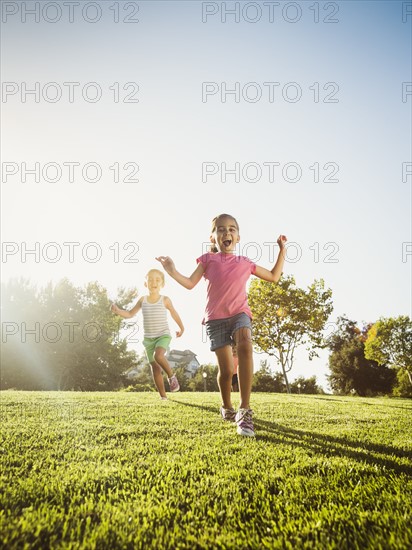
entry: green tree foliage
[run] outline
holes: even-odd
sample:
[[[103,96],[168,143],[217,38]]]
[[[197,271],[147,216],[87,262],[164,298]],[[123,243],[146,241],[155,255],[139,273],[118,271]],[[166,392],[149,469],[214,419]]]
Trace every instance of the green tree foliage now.
[[[35,339],[39,341],[37,334],[33,335],[28,332],[35,328],[39,318],[39,303],[36,289],[27,279],[17,279],[1,285],[2,334],[1,343],[1,389],[11,388],[36,390],[42,387],[52,389],[52,385],[48,385],[48,377],[42,359],[40,345],[30,345]]]
[[[400,316],[396,318],[381,318],[370,328],[365,344],[365,358],[375,361],[381,365],[386,365],[390,367],[398,367],[404,369],[409,379],[410,384],[412,385],[412,320],[407,316]]]
[[[329,358],[329,368],[331,373],[328,378],[331,387],[334,392],[340,394],[346,394],[355,393],[362,396],[381,394],[390,394],[395,380],[395,373],[385,366],[365,358],[365,343],[370,325],[366,325],[362,329],[358,328],[355,322],[343,316],[338,318],[335,332],[328,338],[328,346],[331,351]]]
[[[292,369],[295,351],[298,346],[305,345],[310,360],[318,355],[316,350],[325,347],[322,331],[333,308],[331,299],[332,291],[325,288],[323,280],[316,280],[305,290],[297,287],[294,278],[290,276],[281,278],[277,284],[270,283],[257,278],[252,280],[249,290],[249,303],[254,317],[253,330],[253,339],[256,350],[267,354],[276,358],[282,369],[287,391],[291,392],[287,374]]]
[[[126,339],[119,336],[120,326],[119,318],[110,312],[110,302],[106,290],[97,283],[89,283],[83,288],[77,288],[65,279],[55,285],[49,284],[40,290],[23,280],[13,280],[2,286],[3,314],[1,388],[13,387],[18,389],[107,390],[116,389],[122,385],[124,371],[136,362],[136,353],[128,350]],[[126,305],[136,297],[135,291],[120,289],[120,299]]]
[[[260,367],[254,374],[252,386],[252,390],[258,392],[263,392],[286,393],[286,387],[282,373],[278,372],[273,374],[266,359],[260,362]]]
[[[291,393],[306,394],[319,394],[324,393],[322,389],[317,384],[316,376],[313,376],[306,379],[302,375],[294,380],[291,384]]]
[[[136,358],[136,365],[139,369],[139,371],[132,379],[128,379],[126,391],[144,391],[142,392],[151,391],[157,391],[154,384],[150,365],[147,361],[145,352]]]
[[[412,386],[406,369],[398,368],[396,371],[396,384],[393,390],[393,395],[398,397],[407,398],[412,398]]]
[[[174,371],[179,382],[181,392],[190,391],[189,383],[190,381],[188,378],[186,372],[187,374],[186,367],[183,365],[176,365]],[[166,380],[165,385],[166,389],[168,388],[168,384]]]
[[[206,386],[206,391],[210,392],[219,391],[218,383],[217,382],[218,366],[211,364],[206,364],[200,366],[196,373],[194,377],[189,380],[187,386],[188,391],[204,391]],[[206,379],[206,383],[203,373],[207,373]]]

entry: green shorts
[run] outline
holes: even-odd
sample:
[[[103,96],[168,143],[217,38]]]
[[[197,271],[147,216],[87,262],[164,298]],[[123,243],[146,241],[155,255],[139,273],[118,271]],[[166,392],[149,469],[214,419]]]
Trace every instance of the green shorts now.
[[[146,353],[147,358],[150,363],[154,361],[154,355],[155,349],[159,347],[167,350],[169,346],[172,339],[170,335],[165,334],[158,337],[150,338],[144,338],[143,343]]]

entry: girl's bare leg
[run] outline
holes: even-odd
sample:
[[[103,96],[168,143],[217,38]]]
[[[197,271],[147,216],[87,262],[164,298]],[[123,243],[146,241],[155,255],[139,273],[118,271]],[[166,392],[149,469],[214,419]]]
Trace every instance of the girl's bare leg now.
[[[231,387],[233,368],[233,364],[232,349],[230,345],[228,345],[216,350],[215,351],[218,362],[219,369],[217,377],[218,387],[219,385],[223,406],[225,408],[232,408],[231,397]]]
[[[154,354],[154,358],[156,362],[166,373],[169,379],[173,376],[173,373],[168,361],[165,355],[167,350],[161,347],[156,347],[155,350]]]
[[[236,343],[239,363],[238,364],[238,379],[240,398],[240,408],[250,409],[250,398],[253,379],[253,354],[251,334],[251,329],[244,327],[234,332],[234,338]]]
[[[163,373],[162,368],[154,361],[150,363],[151,367],[153,380],[158,391],[161,397],[166,397],[166,393],[164,384]]]

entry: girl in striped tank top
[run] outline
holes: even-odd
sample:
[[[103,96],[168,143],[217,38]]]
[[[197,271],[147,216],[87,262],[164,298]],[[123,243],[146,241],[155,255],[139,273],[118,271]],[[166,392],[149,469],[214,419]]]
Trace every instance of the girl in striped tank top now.
[[[146,355],[151,367],[153,379],[161,398],[167,400],[162,371],[167,373],[171,393],[180,390],[179,382],[174,374],[166,357],[166,353],[172,339],[168,325],[167,314],[168,310],[180,330],[175,333],[178,338],[184,333],[184,327],[180,317],[169,298],[159,294],[165,283],[163,271],[152,269],[147,273],[145,285],[150,293],[146,296],[142,296],[130,311],[124,310],[112,303],[112,311],[124,318],[130,318],[136,315],[141,309],[143,314],[144,336],[143,344],[145,348]]]

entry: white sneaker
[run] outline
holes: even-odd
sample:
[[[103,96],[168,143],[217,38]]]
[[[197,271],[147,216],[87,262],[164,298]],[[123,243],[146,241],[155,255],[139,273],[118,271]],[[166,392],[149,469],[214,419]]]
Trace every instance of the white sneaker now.
[[[253,412],[251,409],[239,409],[236,415],[235,420],[237,427],[237,433],[242,436],[255,437],[254,427],[252,418]]]
[[[227,409],[222,406],[220,409],[221,415],[223,420],[231,422],[235,422],[235,418],[236,414],[235,410],[232,408]]]

